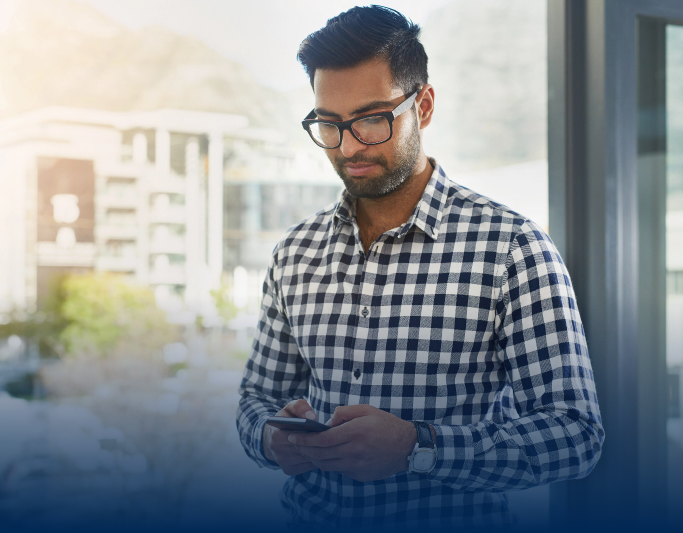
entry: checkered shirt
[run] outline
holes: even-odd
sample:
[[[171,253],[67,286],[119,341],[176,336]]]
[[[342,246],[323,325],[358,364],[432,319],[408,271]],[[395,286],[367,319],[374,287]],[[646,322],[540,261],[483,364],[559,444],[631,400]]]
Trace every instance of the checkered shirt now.
[[[381,235],[364,254],[352,199],[345,191],[339,201],[291,228],[274,250],[263,289],[262,308],[252,351],[243,375],[237,425],[245,451],[261,467],[280,468],[262,454],[262,433],[265,421],[293,399],[306,398],[322,422],[329,419],[338,405],[369,404],[406,420],[425,420],[434,426],[439,456],[432,472],[426,475],[403,472],[376,482],[358,482],[337,472],[311,471],[288,478],[280,496],[294,523],[321,523],[343,528],[361,526],[504,526],[515,522],[503,492],[588,475],[600,456],[604,435],[585,337],[569,275],[551,239],[539,226],[508,208],[448,180],[442,169],[437,165],[416,208],[406,223]]]

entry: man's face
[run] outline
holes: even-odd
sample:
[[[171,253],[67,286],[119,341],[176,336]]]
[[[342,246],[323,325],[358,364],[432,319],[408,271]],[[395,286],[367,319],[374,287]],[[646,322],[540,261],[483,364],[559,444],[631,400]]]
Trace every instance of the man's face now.
[[[348,130],[343,132],[343,139],[339,148],[326,150],[327,154],[350,194],[356,198],[380,198],[397,190],[413,173],[421,148],[420,136],[415,110],[411,109],[394,120],[392,138],[385,143],[377,145],[366,145],[355,139]],[[385,61],[374,61],[359,66],[341,70],[318,69],[314,76],[315,112],[319,118],[334,121],[346,120],[378,112],[390,111],[405,100],[404,92],[393,84],[389,66]]]

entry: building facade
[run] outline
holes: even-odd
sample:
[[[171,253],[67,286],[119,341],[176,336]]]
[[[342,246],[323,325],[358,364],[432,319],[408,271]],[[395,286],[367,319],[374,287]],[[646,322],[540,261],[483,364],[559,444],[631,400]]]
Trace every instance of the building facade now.
[[[211,313],[212,301],[210,291],[220,285],[224,268],[231,273],[237,268],[264,270],[270,252],[284,229],[335,199],[341,188],[322,159],[315,160],[306,153],[291,150],[284,136],[270,130],[250,128],[245,116],[168,109],[140,112],[116,112],[50,107],[0,122],[0,209],[3,225],[0,237],[0,310],[40,308],[56,276],[68,272],[116,272],[153,289],[159,305],[180,320]]]

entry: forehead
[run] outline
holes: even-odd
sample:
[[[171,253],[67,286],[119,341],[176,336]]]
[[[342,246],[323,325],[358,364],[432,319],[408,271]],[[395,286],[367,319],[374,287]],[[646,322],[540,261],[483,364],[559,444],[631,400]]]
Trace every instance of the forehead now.
[[[316,69],[314,80],[315,108],[332,111],[342,116],[363,105],[374,101],[391,100],[403,95],[403,91],[394,85],[388,63],[381,60],[375,60],[351,68],[338,70],[324,69]]]

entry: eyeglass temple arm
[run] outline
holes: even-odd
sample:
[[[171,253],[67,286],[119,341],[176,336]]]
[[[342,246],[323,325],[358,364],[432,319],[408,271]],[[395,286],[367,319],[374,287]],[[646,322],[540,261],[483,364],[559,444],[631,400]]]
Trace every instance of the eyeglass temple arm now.
[[[392,113],[395,118],[404,112],[411,107],[417,96],[419,92],[419,90],[415,92],[402,103],[394,109]],[[304,120],[312,120],[316,118],[316,114],[314,108],[306,117]],[[305,124],[302,125],[306,128]]]
[[[397,117],[411,107],[417,96],[419,92],[419,90],[415,92],[402,103],[393,110],[393,115],[395,119]]]

